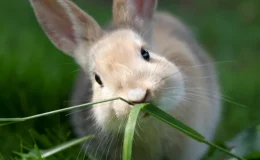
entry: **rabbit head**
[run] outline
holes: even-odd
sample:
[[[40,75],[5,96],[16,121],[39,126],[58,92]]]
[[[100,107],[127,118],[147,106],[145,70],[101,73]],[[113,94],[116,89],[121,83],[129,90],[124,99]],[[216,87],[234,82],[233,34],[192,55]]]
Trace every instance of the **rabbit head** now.
[[[176,106],[183,96],[184,92],[184,85],[182,73],[177,66],[156,52],[156,44],[153,44],[153,36],[157,35],[153,33],[152,24],[153,15],[156,9],[157,0],[114,0],[113,5],[113,16],[112,25],[114,29],[110,31],[104,31],[93,18],[83,11],[70,1],[66,0],[31,0],[31,3],[37,16],[39,22],[49,38],[57,48],[75,58],[77,62],[92,80],[93,92],[92,100],[97,101],[117,97],[121,97],[132,103],[140,103],[151,102],[157,105],[164,110],[170,110]],[[95,119],[98,125],[102,128],[117,131],[119,121],[125,119],[133,106],[123,101],[118,100],[95,105],[92,110]]]

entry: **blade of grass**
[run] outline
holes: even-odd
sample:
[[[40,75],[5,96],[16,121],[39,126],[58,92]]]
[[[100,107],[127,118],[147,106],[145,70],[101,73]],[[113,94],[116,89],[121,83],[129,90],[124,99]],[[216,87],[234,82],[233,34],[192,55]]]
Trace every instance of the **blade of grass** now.
[[[227,150],[222,148],[219,146],[212,143],[208,141],[202,136],[197,132],[181,122],[174,118],[173,117],[157,107],[151,104],[145,104],[144,106],[143,104],[142,110],[148,113],[158,119],[166,123],[176,129],[177,129],[185,134],[190,137],[198,141],[208,145],[217,149],[239,160],[246,160],[234,154]]]
[[[193,129],[189,127],[183,123],[174,118],[170,115],[163,111],[157,107],[151,104],[147,104],[142,107],[142,110],[148,113],[153,116],[162,121],[179,130],[189,136],[194,138],[195,139],[199,141],[201,141],[201,139],[206,139],[202,135]]]
[[[134,106],[129,115],[126,126],[124,135],[123,148],[123,160],[131,160],[132,152],[132,145],[133,141],[134,133],[135,128],[137,119],[140,111],[141,109],[144,105],[139,104]]]
[[[95,104],[103,103],[116,100],[121,100],[127,103],[129,103],[129,102],[122,98],[118,97],[117,98],[113,98],[101,101],[89,103],[78,105],[66,108],[53,111],[43,113],[34,115],[32,116],[21,118],[0,118],[0,122],[7,122],[5,123],[0,123],[0,127],[3,126],[19,122],[21,122],[37,118],[51,115],[67,111],[84,107],[91,106]]]
[[[37,159],[40,160],[44,160],[42,156],[41,152],[35,142],[34,148],[36,152]]]
[[[93,135],[89,135],[91,136],[87,136],[79,139],[72,140],[68,142],[66,142],[58,146],[53,148],[46,151],[44,151],[41,153],[42,157],[42,158],[46,158],[51,156],[55,154],[65,150],[79,144],[91,139],[95,137]]]
[[[21,121],[12,121],[14,122],[1,123],[0,122],[0,127],[12,124],[19,122]]]
[[[34,149],[28,153],[26,154],[17,152],[13,152],[16,154],[20,156],[22,157],[20,158],[27,159],[33,158],[40,159],[38,158],[44,159],[54,155],[67,149],[84,142],[93,138],[95,137],[92,135],[87,136],[82,138],[72,140],[68,142],[66,142],[55,147],[51,149],[45,150],[39,150],[36,144],[34,148]]]

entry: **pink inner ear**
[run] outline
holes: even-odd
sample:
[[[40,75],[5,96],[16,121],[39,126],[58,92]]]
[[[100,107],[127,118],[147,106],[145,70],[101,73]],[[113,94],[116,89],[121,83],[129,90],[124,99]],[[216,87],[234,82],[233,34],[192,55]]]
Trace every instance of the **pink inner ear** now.
[[[143,6],[144,2],[143,0],[135,0],[136,7],[137,9],[137,13],[142,16],[143,8],[144,4]],[[146,0],[146,1],[147,1],[148,0]]]
[[[72,23],[67,14],[64,10],[64,8],[60,7],[53,7],[53,5],[50,5],[49,9],[49,13],[51,13],[53,14],[48,16],[51,16],[53,19],[53,24],[57,30],[54,32],[58,33],[62,34],[61,35],[66,37],[66,38],[74,43],[76,43],[76,42],[73,29],[72,27]]]
[[[146,18],[151,18],[153,14],[156,3],[156,0],[135,0],[136,8],[138,10],[136,10],[139,15],[140,16]]]
[[[76,40],[74,34],[73,28],[72,27],[72,23],[67,14],[64,8],[55,0],[32,0],[32,3],[39,21],[45,32],[50,39],[58,48],[66,53],[71,54],[72,54],[75,48]]]

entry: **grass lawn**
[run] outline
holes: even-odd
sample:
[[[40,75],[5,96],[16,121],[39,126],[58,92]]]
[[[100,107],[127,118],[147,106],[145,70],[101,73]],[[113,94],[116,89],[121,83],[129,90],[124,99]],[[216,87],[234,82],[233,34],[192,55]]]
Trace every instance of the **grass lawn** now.
[[[197,1],[191,6],[185,6],[181,5],[176,1],[174,4],[171,0],[159,1],[159,8],[170,11],[183,19],[185,23],[189,25],[194,32],[201,43],[215,59],[217,65],[219,75],[223,93],[223,95],[230,96],[233,101],[248,107],[242,107],[234,103],[224,102],[223,119],[219,126],[216,139],[222,141],[228,140],[244,129],[260,122],[260,72],[260,1],[254,0],[233,0],[229,1],[219,0],[214,0],[210,1],[202,0]],[[46,37],[36,21],[34,14],[30,6],[28,1],[16,0],[11,0],[7,1],[1,0],[0,5],[0,110],[0,117],[22,117],[66,107],[68,103],[73,82],[78,69],[73,59],[63,54],[54,47]],[[41,118],[0,128],[0,159],[7,160],[14,156],[13,151],[20,151],[21,144],[31,148],[35,139],[40,148],[49,148],[74,137],[68,121],[69,117],[64,114]],[[95,1],[85,0],[81,3],[77,0],[78,3],[102,24],[108,21],[111,14],[110,5],[100,0]],[[76,159],[80,149],[76,147],[57,155],[56,159]]]

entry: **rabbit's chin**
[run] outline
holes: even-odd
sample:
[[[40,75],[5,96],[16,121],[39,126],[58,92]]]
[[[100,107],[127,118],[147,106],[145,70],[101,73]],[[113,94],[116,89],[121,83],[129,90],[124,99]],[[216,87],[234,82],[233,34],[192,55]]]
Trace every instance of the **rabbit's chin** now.
[[[127,118],[131,110],[132,106],[120,100],[115,100],[117,101],[110,101],[112,102],[96,105],[92,108],[92,109],[94,116],[94,118],[96,122],[96,126],[102,130],[104,131],[115,132],[119,133],[117,132],[123,131],[125,125],[127,120]]]

